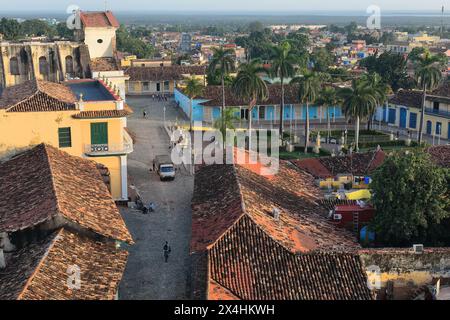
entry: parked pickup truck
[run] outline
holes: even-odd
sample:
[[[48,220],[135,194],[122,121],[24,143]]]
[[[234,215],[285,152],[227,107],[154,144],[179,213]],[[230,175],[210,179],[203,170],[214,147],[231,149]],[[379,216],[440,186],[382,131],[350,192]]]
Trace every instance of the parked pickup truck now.
[[[161,181],[166,180],[174,180],[175,178],[175,167],[170,157],[166,155],[159,155],[154,158],[153,163],[153,168],[159,176]]]

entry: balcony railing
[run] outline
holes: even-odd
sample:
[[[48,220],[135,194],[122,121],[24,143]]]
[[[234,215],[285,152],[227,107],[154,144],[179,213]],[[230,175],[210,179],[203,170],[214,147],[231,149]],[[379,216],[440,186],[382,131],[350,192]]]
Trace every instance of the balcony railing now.
[[[432,115],[441,116],[443,117],[450,118],[450,111],[438,110],[436,110],[432,108],[426,108],[425,111],[428,115]]]
[[[124,154],[128,154],[133,152],[133,142],[131,138],[128,133],[124,129],[123,136],[123,142],[114,144],[86,144],[84,148],[85,154],[89,156],[102,156],[109,155]]]

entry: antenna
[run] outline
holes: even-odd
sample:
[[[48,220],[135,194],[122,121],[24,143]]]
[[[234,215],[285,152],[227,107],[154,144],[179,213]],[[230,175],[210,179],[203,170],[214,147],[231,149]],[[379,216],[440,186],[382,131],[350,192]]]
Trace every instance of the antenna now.
[[[105,0],[104,3],[105,9],[105,13],[107,10],[107,0]]]

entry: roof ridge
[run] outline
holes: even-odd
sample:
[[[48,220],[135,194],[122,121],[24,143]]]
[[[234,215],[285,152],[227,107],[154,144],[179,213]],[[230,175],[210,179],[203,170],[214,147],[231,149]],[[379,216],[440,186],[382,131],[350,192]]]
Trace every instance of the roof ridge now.
[[[47,258],[50,251],[54,246],[62,233],[65,229],[61,228],[56,234],[55,236],[50,243],[44,254],[41,258],[39,262],[36,266],[36,267],[24,286],[17,298],[17,300],[21,300],[21,298],[25,292],[40,269],[46,259]]]
[[[62,213],[61,208],[59,201],[59,197],[58,195],[59,193],[56,187],[55,181],[54,178],[54,170],[52,166],[51,159],[48,150],[48,145],[44,143],[42,143],[47,159],[48,165],[50,172],[50,176],[52,187],[53,194],[55,198],[56,205],[58,212],[64,216]]]
[[[233,175],[236,180],[237,185],[240,197],[240,201],[242,213],[240,215],[220,236],[213,242],[207,246],[206,247],[207,250],[211,249],[218,242],[229,232],[231,228],[235,226],[245,215],[249,216],[248,215],[246,211],[245,206],[243,195],[240,184],[238,180],[238,176],[235,165],[234,164],[232,165],[233,171]]]
[[[36,89],[33,94],[30,95],[26,97],[26,98],[19,101],[13,105],[9,106],[6,109],[7,112],[11,109],[20,104],[30,100],[36,96],[37,94],[41,92],[39,89],[40,88],[38,82],[39,81],[35,78],[28,81],[31,83],[34,83],[36,87]]]

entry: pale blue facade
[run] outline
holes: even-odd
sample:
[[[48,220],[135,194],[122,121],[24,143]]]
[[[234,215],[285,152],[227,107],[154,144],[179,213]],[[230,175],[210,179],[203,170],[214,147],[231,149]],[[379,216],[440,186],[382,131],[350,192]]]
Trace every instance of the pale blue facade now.
[[[215,107],[204,106],[200,105],[208,100],[202,99],[193,99],[193,115],[194,121],[208,121],[220,119],[221,109],[219,106]],[[327,111],[331,120],[337,120],[343,118],[342,110],[340,106],[334,106],[320,109],[320,106],[311,105],[309,108],[309,112],[310,120],[321,120],[323,121],[327,119]],[[265,106],[255,106],[252,111],[252,119],[256,120],[275,121],[279,120],[280,106],[267,105]],[[298,105],[286,104],[283,111],[283,119],[288,121],[291,120],[306,120],[306,107],[299,108]],[[180,106],[185,113],[189,118],[190,99],[178,90],[175,88],[174,93],[175,100]],[[241,112],[238,108],[236,112],[236,116],[241,117]],[[248,108],[247,106],[242,106],[242,111]],[[208,112],[205,112],[206,108],[209,108]]]

